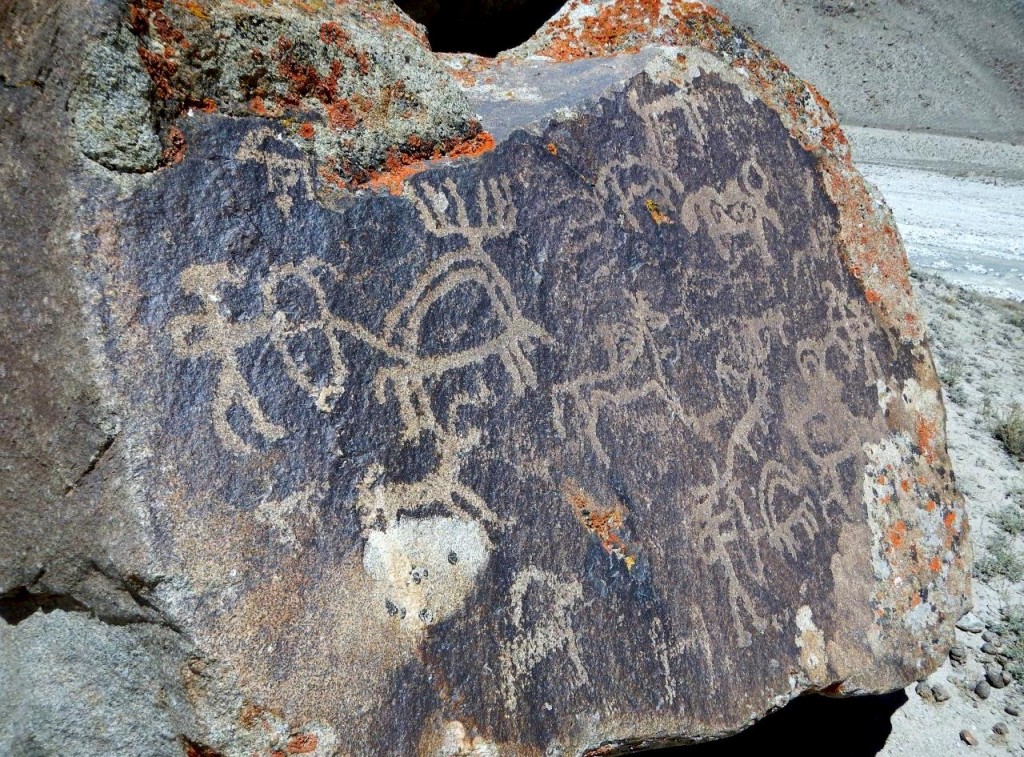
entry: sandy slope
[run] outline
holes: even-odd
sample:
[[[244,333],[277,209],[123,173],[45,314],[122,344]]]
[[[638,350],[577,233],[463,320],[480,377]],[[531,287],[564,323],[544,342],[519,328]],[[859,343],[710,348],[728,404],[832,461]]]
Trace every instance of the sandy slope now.
[[[1024,135],[1024,0],[713,0],[738,26],[750,28],[756,38],[779,55],[797,74],[813,82],[834,105],[844,125],[858,125],[905,130],[927,131],[1022,144]]]

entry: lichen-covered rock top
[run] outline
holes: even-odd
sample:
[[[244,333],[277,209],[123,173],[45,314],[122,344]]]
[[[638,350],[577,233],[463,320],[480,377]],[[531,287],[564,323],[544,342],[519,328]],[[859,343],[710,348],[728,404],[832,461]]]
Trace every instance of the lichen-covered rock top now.
[[[59,696],[23,698],[0,730],[12,750],[27,740],[55,751],[131,754],[138,729],[110,713],[153,710],[143,742],[152,754],[599,754],[730,734],[805,690],[842,694],[897,689],[935,667],[968,600],[965,514],[948,465],[940,389],[907,288],[907,262],[889,214],[861,182],[826,102],[714,11],[698,3],[572,2],[529,42],[493,61],[429,54],[417,29],[383,4],[151,2],[107,5],[92,26],[57,4],[55,29],[69,23],[80,39],[32,33],[24,11],[0,20],[20,30],[16,40],[55,40],[52,66],[1,92],[0,157],[14,159],[20,181],[0,197],[18,216],[1,234],[4,323],[67,347],[63,355],[14,340],[5,372],[17,430],[38,419],[34,438],[16,436],[0,534],[18,556],[0,571],[0,664],[16,692],[55,678],[125,705],[83,713],[69,731]],[[331,119],[353,90],[374,86],[374,118]],[[86,430],[43,445],[74,412]],[[28,471],[40,459],[67,474],[68,483]],[[31,298],[24,284],[62,290],[65,300]],[[380,111],[396,91],[422,93]],[[69,636],[78,640],[66,656],[49,651]]]
[[[363,181],[389,161],[447,152],[480,132],[466,103],[430,51],[421,28],[384,0],[350,0],[344,3],[268,2],[131,0],[121,23],[88,49],[84,70],[69,103],[83,153],[111,170],[144,172],[180,159],[186,147],[181,129],[174,125],[175,119],[197,112],[270,118],[286,126],[284,134],[316,158],[321,174],[341,186]]]

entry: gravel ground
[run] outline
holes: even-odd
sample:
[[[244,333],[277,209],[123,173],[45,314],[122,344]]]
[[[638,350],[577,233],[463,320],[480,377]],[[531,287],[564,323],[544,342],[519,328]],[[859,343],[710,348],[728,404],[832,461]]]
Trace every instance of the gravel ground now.
[[[892,732],[881,755],[1016,754],[1024,754],[1024,723],[1021,716],[1010,715],[1005,708],[1019,708],[1024,715],[1024,688],[1018,680],[1003,689],[992,688],[986,700],[974,692],[988,665],[999,664],[1000,658],[990,652],[1020,655],[1024,623],[1013,633],[1003,631],[1000,648],[986,647],[983,635],[999,629],[1005,613],[1024,607],[1024,530],[1024,511],[1024,464],[1007,453],[992,431],[1014,402],[1024,403],[1024,305],[980,296],[951,284],[937,276],[919,273],[915,277],[916,296],[927,321],[934,359],[944,383],[950,453],[959,484],[968,502],[976,567],[973,616],[977,632],[957,630],[958,642],[964,647],[964,664],[954,665],[951,659],[925,683],[943,687],[950,698],[941,702],[911,686],[907,690],[908,702],[891,717]],[[967,728],[979,743],[970,747],[959,735]],[[992,729],[1001,722],[1008,733],[1000,735]],[[993,542],[1003,545],[993,551]]]

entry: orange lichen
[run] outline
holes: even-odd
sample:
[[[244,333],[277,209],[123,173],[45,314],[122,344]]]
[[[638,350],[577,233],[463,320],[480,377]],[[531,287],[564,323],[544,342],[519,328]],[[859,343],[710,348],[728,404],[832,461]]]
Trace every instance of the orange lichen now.
[[[162,155],[163,162],[167,164],[172,164],[180,162],[183,158],[187,149],[187,141],[185,133],[179,127],[171,126],[167,131],[165,138],[165,146]]]
[[[476,157],[494,148],[495,144],[493,136],[486,132],[480,131],[465,139],[454,140],[438,145],[431,145],[415,135],[408,140],[404,150],[393,148],[389,151],[382,168],[378,170],[356,175],[347,181],[341,180],[349,188],[366,188],[378,190],[383,189],[394,195],[400,194],[406,180],[430,167],[431,162],[445,158],[454,159]]]
[[[630,570],[634,566],[636,558],[628,553],[626,543],[619,534],[625,525],[625,510],[619,505],[608,507],[600,505],[574,482],[568,479],[562,486],[562,494],[577,520],[585,529],[595,536],[605,552],[621,559]]]
[[[247,701],[243,706],[239,714],[238,719],[239,724],[244,728],[250,729],[255,727],[258,722],[262,719],[264,712],[262,708],[257,705]]]
[[[939,557],[935,557],[930,560],[929,566],[930,570],[934,573],[941,571],[942,562]]]
[[[895,548],[899,548],[903,545],[906,535],[907,528],[905,523],[902,521],[897,521],[889,531],[888,538],[891,545]]]
[[[222,757],[221,753],[214,749],[205,745],[198,744],[187,739],[184,739],[184,743],[185,757]]]
[[[361,120],[352,110],[349,101],[345,99],[339,99],[337,102],[333,102],[326,106],[328,121],[332,128],[339,129],[351,129],[358,125]]]
[[[387,159],[382,170],[371,173],[368,179],[364,182],[351,182],[350,186],[357,188],[361,186],[376,190],[386,190],[389,194],[396,195],[401,194],[404,183],[407,179],[425,170],[428,166],[426,161],[415,159],[397,153]]]
[[[645,201],[645,206],[652,219],[657,225],[668,224],[674,224],[673,220],[661,210],[660,206],[653,199],[647,198]]]
[[[298,754],[306,754],[314,752],[318,746],[318,739],[316,735],[311,733],[294,734],[289,740],[287,746],[288,753],[293,755]]]
[[[322,24],[319,31],[319,39],[326,44],[341,47],[347,44],[349,40],[349,36],[338,23],[331,21]]]
[[[548,142],[545,148],[551,155],[556,156],[558,155],[558,149],[557,145],[553,142]]]
[[[178,95],[173,79],[179,69],[176,63],[140,45],[136,48],[142,64],[152,82],[155,94],[159,99],[169,100],[174,98]]]
[[[195,0],[172,0],[173,4],[184,9],[200,20],[209,20],[210,16],[207,10],[200,3]]]
[[[249,102],[249,109],[258,116],[266,117],[271,115],[270,114],[265,105],[263,98],[259,96],[254,96]]]
[[[568,13],[580,6],[580,0],[573,0],[562,13],[544,28],[550,35],[550,43],[537,53],[560,61],[572,60],[584,57],[600,56],[636,52],[649,40],[651,30],[657,26],[661,7],[661,0],[625,0],[605,6],[594,15],[583,18],[580,28],[571,28]]]
[[[298,134],[303,138],[308,140],[314,138],[315,134],[315,129],[311,123],[306,122],[301,125],[298,130]]]
[[[429,41],[422,29],[403,12],[396,10],[392,12],[375,13],[374,18],[383,28],[400,30],[410,35],[423,45],[429,47]]]
[[[928,499],[924,506],[926,511],[930,513],[934,511],[936,507],[936,502],[932,499]]]
[[[475,157],[494,149],[495,145],[495,141],[492,135],[482,130],[472,137],[468,139],[460,141],[455,144],[446,151],[436,151],[432,157],[435,159],[442,157],[458,158],[465,157]]]
[[[916,424],[917,440],[918,447],[929,463],[933,460],[935,452],[934,448],[934,444],[936,433],[936,424],[934,420],[929,420],[923,417],[919,417]]]

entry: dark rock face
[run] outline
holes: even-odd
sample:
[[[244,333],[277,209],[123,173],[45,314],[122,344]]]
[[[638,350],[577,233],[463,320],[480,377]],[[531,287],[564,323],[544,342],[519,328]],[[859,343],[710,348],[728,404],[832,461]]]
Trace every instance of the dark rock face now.
[[[686,62],[675,54],[637,59],[601,96],[501,137],[495,149],[470,159],[417,165],[390,185],[397,193],[326,194],[318,166],[275,121],[199,113],[176,121],[189,149],[173,166],[127,184],[83,162],[68,177],[80,202],[72,218],[83,318],[97,334],[92,360],[78,362],[113,399],[121,427],[85,475],[93,498],[135,525],[102,551],[105,579],[136,623],[154,624],[177,640],[146,639],[176,695],[159,727],[176,732],[193,753],[394,754],[569,754],[727,733],[807,688],[840,693],[897,688],[940,660],[964,605],[963,514],[945,456],[937,384],[925,346],[882,315],[851,261],[848,208],[837,201],[836,178],[792,133],[776,109],[720,65]],[[75,581],[48,608],[53,616],[93,606]],[[49,627],[19,613],[20,625],[1,630],[13,648]],[[471,102],[479,85],[463,82]]]

